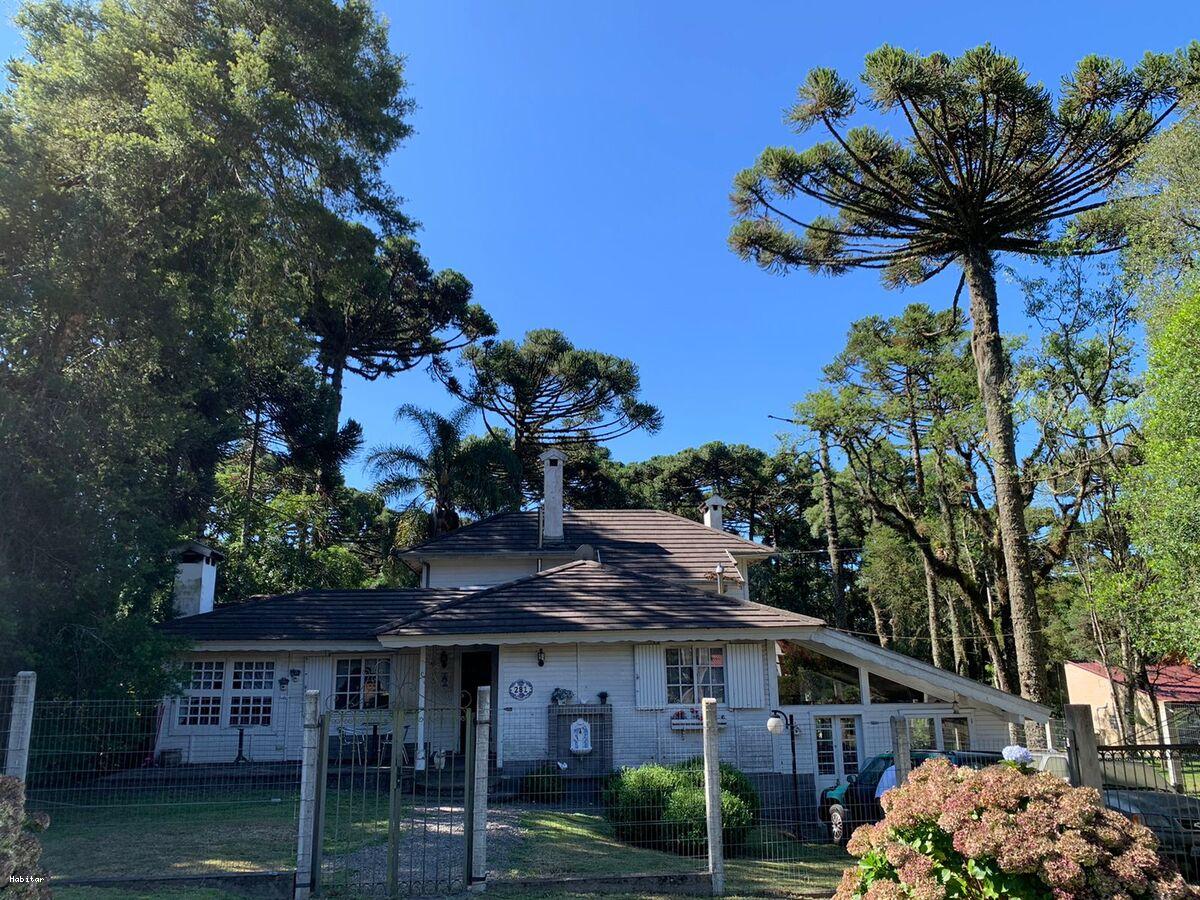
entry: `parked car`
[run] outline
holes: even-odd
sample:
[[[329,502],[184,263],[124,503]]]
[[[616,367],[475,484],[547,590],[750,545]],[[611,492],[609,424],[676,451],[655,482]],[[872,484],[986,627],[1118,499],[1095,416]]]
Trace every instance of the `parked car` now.
[[[877,822],[883,817],[883,811],[875,795],[880,781],[884,774],[893,764],[893,753],[884,753],[870,759],[857,775],[850,775],[846,781],[825,789],[821,793],[818,814],[827,825],[831,839],[837,843],[845,843],[858,825]],[[981,768],[998,763],[1002,758],[1000,753],[984,751],[936,750],[919,750],[912,753],[911,764],[914,768],[930,758],[946,758],[954,765]]]
[[[1160,852],[1172,858],[1186,876],[1200,875],[1200,799],[1182,793],[1172,786],[1159,768],[1142,760],[1101,760],[1102,792],[1106,806],[1149,828],[1158,839]],[[1035,766],[1040,769],[1068,779],[1067,754],[1054,751],[1035,751]]]

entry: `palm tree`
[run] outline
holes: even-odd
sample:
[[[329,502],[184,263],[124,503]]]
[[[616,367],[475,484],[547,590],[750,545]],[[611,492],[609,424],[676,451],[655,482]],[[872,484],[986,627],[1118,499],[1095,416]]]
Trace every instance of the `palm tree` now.
[[[519,506],[520,498],[509,486],[513,483],[513,473],[520,470],[519,460],[501,435],[475,436],[467,434],[469,424],[478,411],[474,406],[466,405],[446,415],[405,403],[396,410],[396,422],[410,421],[417,426],[420,436],[419,446],[390,446],[376,449],[368,459],[369,465],[378,478],[375,489],[385,497],[412,497],[413,505],[431,513],[433,535],[445,534],[459,527],[461,512],[481,516]]]

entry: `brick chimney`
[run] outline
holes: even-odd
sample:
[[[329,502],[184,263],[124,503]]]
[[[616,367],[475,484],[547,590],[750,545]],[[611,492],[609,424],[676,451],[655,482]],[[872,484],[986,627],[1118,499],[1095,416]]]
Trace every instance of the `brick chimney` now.
[[[709,527],[719,531],[723,531],[723,510],[727,503],[718,495],[714,494],[707,498],[703,508],[704,524]]]
[[[177,617],[191,616],[212,611],[214,606],[217,566],[218,562],[224,559],[223,554],[197,541],[189,541],[171,550],[176,560],[176,574],[174,586],[174,608]]]
[[[544,480],[542,542],[547,544],[560,543],[564,540],[563,523],[563,471],[567,456],[563,451],[555,448],[546,451],[538,457],[543,462]]]

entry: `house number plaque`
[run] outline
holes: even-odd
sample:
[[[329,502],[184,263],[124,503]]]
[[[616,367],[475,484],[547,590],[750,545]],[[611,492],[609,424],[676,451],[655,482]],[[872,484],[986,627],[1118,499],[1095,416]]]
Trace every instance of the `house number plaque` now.
[[[509,685],[508,692],[512,698],[519,701],[523,701],[532,695],[533,690],[533,686],[530,681],[523,679],[516,679]]]

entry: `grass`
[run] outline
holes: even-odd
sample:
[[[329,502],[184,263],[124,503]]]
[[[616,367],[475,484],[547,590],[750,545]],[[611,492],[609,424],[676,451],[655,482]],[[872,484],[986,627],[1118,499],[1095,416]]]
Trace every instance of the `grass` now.
[[[522,836],[509,854],[504,870],[493,873],[499,878],[597,876],[620,874],[667,874],[699,872],[706,868],[706,860],[682,857],[674,854],[630,846],[613,838],[603,817],[599,815],[532,810],[520,818]],[[806,894],[831,895],[850,859],[838,846],[796,841],[774,829],[762,826],[744,856],[726,861],[727,894],[734,897],[779,896]],[[496,886],[499,896],[586,897],[557,890],[533,894],[526,888]]]
[[[103,888],[75,886],[55,886],[54,891],[55,900],[169,900],[227,900],[245,900],[245,894],[230,892],[207,888],[189,888],[140,890],[124,888]]]
[[[150,876],[262,871],[294,868],[297,800],[295,794],[257,790],[211,796],[204,802],[154,802],[162,799],[150,793],[135,802],[105,806],[45,806],[51,817],[50,828],[40,836],[43,847],[43,863],[55,878]]]

